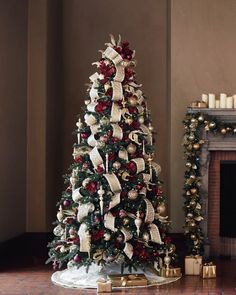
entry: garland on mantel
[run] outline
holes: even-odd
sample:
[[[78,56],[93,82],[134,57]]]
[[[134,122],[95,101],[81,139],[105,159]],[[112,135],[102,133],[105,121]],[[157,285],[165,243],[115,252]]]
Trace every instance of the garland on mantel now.
[[[204,236],[200,224],[203,219],[202,204],[202,200],[204,192],[201,189],[200,159],[202,146],[205,143],[202,137],[203,131],[210,132],[216,135],[221,134],[219,135],[225,136],[229,135],[232,136],[236,134],[236,123],[230,123],[219,121],[213,116],[200,113],[187,113],[183,122],[185,131],[183,140],[184,152],[186,163],[185,162],[186,170],[184,176],[185,177],[184,190],[184,195],[185,200],[184,204],[185,218],[184,232],[187,239],[188,253],[195,255],[202,254],[203,250]]]

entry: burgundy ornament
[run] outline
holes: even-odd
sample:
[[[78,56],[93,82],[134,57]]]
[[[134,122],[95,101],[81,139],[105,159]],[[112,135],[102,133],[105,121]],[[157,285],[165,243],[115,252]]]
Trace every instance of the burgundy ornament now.
[[[77,253],[74,257],[74,261],[77,263],[80,263],[81,262],[81,258]]]
[[[104,168],[101,166],[97,166],[95,170],[96,170],[96,172],[100,174],[104,172]]]
[[[70,205],[70,201],[68,200],[64,200],[63,203],[64,206],[67,207]]]
[[[83,133],[85,132],[81,133],[81,138],[83,139],[87,139],[89,137],[89,133]]]
[[[74,158],[76,159],[74,159],[76,163],[80,164],[83,163],[83,158],[80,156],[76,157]]]

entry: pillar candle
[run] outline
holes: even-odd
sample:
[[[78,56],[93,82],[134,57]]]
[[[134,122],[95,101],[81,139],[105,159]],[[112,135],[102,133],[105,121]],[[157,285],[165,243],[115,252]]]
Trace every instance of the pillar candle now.
[[[201,99],[202,97],[202,101],[206,103],[208,106],[208,95],[206,94],[202,94]]]
[[[236,94],[234,96],[233,94],[234,105],[235,110],[236,108]]]
[[[232,97],[227,97],[226,104],[226,108],[231,109],[229,108],[233,108],[233,97],[231,96]]]
[[[220,100],[216,100],[215,102],[215,106],[216,108],[220,108]]]
[[[208,107],[211,108],[215,108],[215,94],[209,94],[208,99]]]
[[[225,93],[221,93],[220,96],[220,108],[226,108],[226,101],[227,95]]]

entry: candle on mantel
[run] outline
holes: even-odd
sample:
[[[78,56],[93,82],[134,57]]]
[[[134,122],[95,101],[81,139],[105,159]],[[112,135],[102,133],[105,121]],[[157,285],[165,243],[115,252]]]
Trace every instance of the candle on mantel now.
[[[226,104],[226,108],[228,109],[233,108],[233,97],[231,96],[229,97],[227,97]]]
[[[225,93],[221,93],[220,96],[220,108],[226,108],[226,101],[227,95]]]
[[[220,108],[220,100],[216,100],[215,103],[215,108]]]
[[[233,94],[234,105],[235,110],[236,108],[236,94],[234,96]]]
[[[208,95],[206,94],[202,94],[202,97],[201,95],[202,102],[205,102],[208,106]]]
[[[210,93],[208,96],[208,101],[209,99],[208,106],[210,108],[215,108],[215,94]]]

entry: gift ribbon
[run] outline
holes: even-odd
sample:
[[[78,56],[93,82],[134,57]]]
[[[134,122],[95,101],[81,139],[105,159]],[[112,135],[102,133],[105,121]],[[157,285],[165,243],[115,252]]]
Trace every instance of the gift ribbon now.
[[[203,268],[204,266],[205,273],[207,276],[211,276],[211,275],[215,276],[216,274],[216,266],[211,262],[207,263],[204,263]]]

